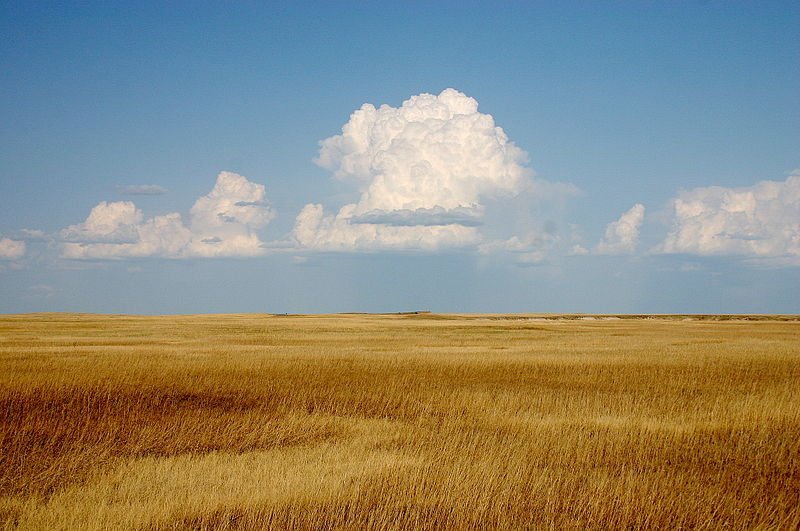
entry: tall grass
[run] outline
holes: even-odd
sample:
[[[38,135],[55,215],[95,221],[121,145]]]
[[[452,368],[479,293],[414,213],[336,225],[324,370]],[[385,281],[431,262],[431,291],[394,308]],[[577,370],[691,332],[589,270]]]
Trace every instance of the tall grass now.
[[[755,321],[668,318],[652,319],[589,320],[488,316],[284,316],[254,315],[142,317],[55,314],[0,317],[0,520],[6,528],[35,529],[363,529],[580,527],[585,528],[800,528],[800,323],[787,318]]]

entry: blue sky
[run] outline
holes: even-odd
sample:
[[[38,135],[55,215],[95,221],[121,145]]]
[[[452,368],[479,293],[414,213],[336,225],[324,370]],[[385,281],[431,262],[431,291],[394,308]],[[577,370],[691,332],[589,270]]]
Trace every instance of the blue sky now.
[[[0,63],[0,312],[69,311],[160,313],[189,312],[304,312],[429,310],[483,312],[800,312],[800,40],[800,7],[794,2],[710,2],[306,3],[269,4],[221,3],[4,3],[0,8]]]

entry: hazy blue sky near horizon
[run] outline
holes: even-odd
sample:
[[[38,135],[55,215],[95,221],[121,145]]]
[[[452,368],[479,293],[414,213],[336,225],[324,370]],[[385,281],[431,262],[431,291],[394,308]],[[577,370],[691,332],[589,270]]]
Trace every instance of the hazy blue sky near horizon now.
[[[800,5],[796,2],[474,2],[104,3],[3,2],[0,11],[0,293],[0,312],[63,311],[142,313],[358,311],[800,313]],[[350,115],[367,103],[379,108],[367,126]],[[525,161],[508,142],[527,153]]]

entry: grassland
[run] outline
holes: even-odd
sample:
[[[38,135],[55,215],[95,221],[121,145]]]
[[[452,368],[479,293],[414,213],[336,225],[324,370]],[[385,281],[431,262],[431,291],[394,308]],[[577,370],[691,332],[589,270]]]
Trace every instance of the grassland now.
[[[541,528],[800,528],[800,323],[791,318],[647,319],[558,319],[548,317],[408,315],[292,316],[248,315],[147,317],[53,314],[0,317],[0,526],[24,529],[296,529]]]

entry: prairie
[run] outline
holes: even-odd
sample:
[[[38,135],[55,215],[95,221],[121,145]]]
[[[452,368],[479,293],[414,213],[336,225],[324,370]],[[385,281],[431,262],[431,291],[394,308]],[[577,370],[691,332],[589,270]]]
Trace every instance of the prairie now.
[[[0,523],[7,529],[264,529],[619,528],[800,528],[800,322],[793,316],[637,317],[450,315],[335,315],[319,316],[219,315],[152,317],[63,314],[0,316]]]

